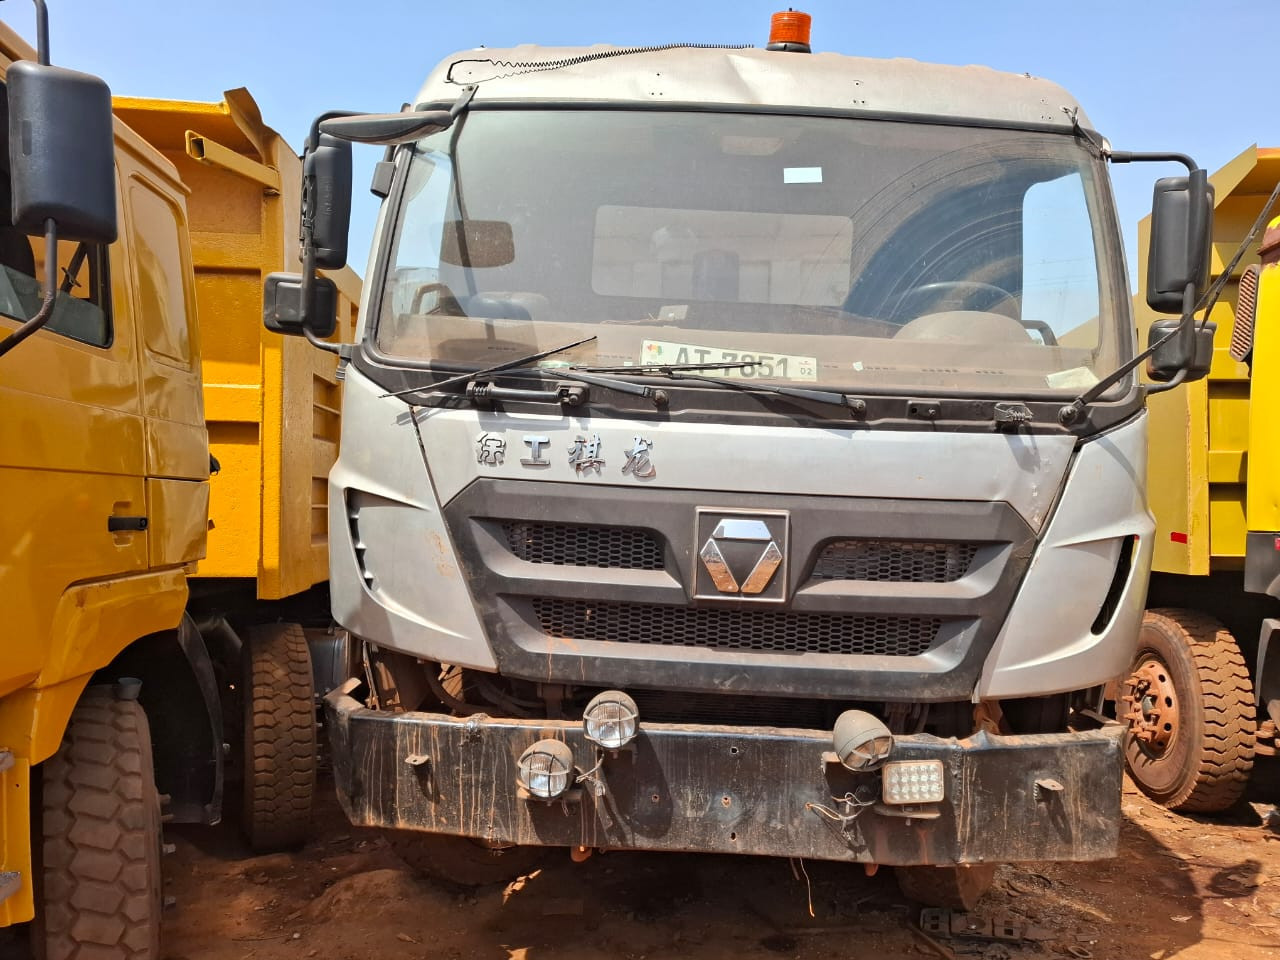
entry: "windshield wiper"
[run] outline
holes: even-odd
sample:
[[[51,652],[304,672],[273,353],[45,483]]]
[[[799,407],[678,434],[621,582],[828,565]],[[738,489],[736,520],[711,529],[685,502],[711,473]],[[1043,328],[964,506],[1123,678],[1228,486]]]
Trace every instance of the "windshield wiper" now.
[[[757,391],[848,408],[856,415],[864,414],[866,407],[865,401],[838,392],[760,383],[752,381],[742,381],[716,377],[701,376],[690,371],[713,369],[738,369],[756,366],[755,361],[675,364],[658,365],[654,364],[626,367],[608,367],[566,368],[558,372],[565,374],[575,371],[629,373],[644,376],[661,376],[670,380],[685,380],[701,382],[746,391]]]
[[[570,367],[559,369],[558,373],[566,375],[580,371],[584,373],[625,373],[643,376],[659,376],[672,380],[692,380],[747,391],[752,390],[848,408],[855,415],[864,414],[866,407],[865,401],[838,392],[734,380],[724,378],[700,376],[691,371],[715,369],[741,369],[758,365],[755,361],[736,361],[730,362],[688,363],[678,364],[647,364],[635,366],[594,367]],[[656,393],[666,396],[664,390]],[[583,382],[592,382],[583,377]]]
[[[675,380],[689,380],[717,385],[745,391],[758,391],[846,408],[856,415],[865,414],[866,406],[865,401],[839,392],[735,380],[717,377],[710,377],[693,374],[670,373],[669,378]]]
[[[578,341],[479,370],[452,377],[435,383],[382,394],[380,398],[399,397],[415,393],[434,393],[444,388],[461,383],[469,383],[485,376],[516,369],[549,357],[559,354],[597,339],[594,334]]]
[[[624,373],[669,375],[673,371],[678,372],[717,369],[738,369],[756,366],[757,361],[737,361],[735,362],[717,362],[665,364],[652,364],[613,366],[582,366],[570,365],[568,369],[589,373]]]

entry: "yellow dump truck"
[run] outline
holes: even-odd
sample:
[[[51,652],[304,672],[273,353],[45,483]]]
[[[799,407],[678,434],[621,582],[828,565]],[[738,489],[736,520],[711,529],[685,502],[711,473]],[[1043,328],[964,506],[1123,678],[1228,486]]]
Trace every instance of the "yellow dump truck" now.
[[[244,780],[246,834],[257,847],[290,843],[306,826],[314,764],[313,677],[302,625],[325,625],[324,475],[336,441],[335,362],[260,329],[262,275],[295,261],[300,161],[261,120],[248,93],[236,90],[218,105],[118,99],[97,78],[31,64],[37,53],[0,23],[0,101],[11,115],[0,136],[19,130],[21,147],[1,145],[0,196],[0,411],[0,592],[9,602],[12,641],[0,645],[0,928],[28,921],[51,957],[96,950],[103,956],[159,957],[161,822],[217,822],[225,781]],[[353,314],[359,281],[349,270],[332,274],[346,318]],[[225,762],[226,744],[241,742],[250,763]],[[14,941],[0,930],[0,955]]]
[[[336,357],[261,328],[262,288],[266,274],[297,263],[296,217],[300,202],[301,162],[286,142],[265,124],[247,90],[230,90],[219,104],[116,97],[114,113],[168,159],[190,191],[187,197],[209,445],[216,471],[210,483],[208,550],[191,582],[190,614],[211,653],[235,741],[244,747],[233,755],[233,776],[244,783],[241,822],[251,843],[260,850],[299,842],[308,828],[315,759],[315,685],[327,688],[346,678],[345,636],[328,630],[327,474],[337,454],[340,407]],[[348,268],[328,274],[338,287],[339,336],[352,337],[360,290],[358,277]],[[309,643],[320,651],[315,684]]]
[[[1209,378],[1150,400],[1149,500],[1157,521],[1148,605],[1134,669],[1120,691],[1120,713],[1129,720],[1126,754],[1130,775],[1149,796],[1173,809],[1195,812],[1223,811],[1241,798],[1255,755],[1274,755],[1280,708],[1280,506],[1280,448],[1270,414],[1280,410],[1280,219],[1262,219],[1264,229],[1234,269],[1209,320],[1217,324]],[[1212,270],[1217,280],[1229,266],[1237,247],[1252,233],[1280,181],[1280,149],[1249,148],[1212,176],[1216,197]],[[1137,296],[1139,330],[1156,319]],[[1139,250],[1145,250],[1150,218],[1140,224]]]

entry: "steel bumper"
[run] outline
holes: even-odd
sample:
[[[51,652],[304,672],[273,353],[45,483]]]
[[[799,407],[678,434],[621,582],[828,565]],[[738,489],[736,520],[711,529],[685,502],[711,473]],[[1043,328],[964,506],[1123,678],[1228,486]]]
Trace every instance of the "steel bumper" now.
[[[596,784],[589,778],[567,799],[545,802],[522,797],[517,786],[517,759],[526,747],[547,736],[569,743],[581,771],[595,767],[598,755],[578,722],[455,717],[423,713],[390,713],[366,709],[349,696],[353,681],[325,697],[337,791],[344,810],[354,824],[410,829],[533,845],[742,853],[888,864],[957,863],[1099,859],[1115,855],[1120,823],[1122,760],[1119,725],[1089,732],[1009,737],[980,734],[960,742],[925,735],[897,737],[892,760],[937,759],[944,763],[946,797],[929,818],[896,815],[880,803],[880,773],[853,775],[822,756],[832,748],[829,731],[642,723],[640,735],[628,748],[603,758]],[[877,801],[855,808],[838,800],[849,795]]]

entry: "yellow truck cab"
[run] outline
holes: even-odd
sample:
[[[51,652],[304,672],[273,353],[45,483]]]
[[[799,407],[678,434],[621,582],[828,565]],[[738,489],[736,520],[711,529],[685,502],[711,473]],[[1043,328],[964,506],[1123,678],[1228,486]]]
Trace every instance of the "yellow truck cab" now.
[[[65,289],[47,326],[0,358],[0,540],[0,592],[10,600],[11,636],[0,654],[0,925],[32,919],[40,886],[50,893],[43,930],[49,946],[85,940],[75,921],[87,913],[111,914],[121,956],[145,956],[158,931],[160,802],[152,773],[150,738],[136,682],[124,678],[112,686],[103,670],[141,637],[175,635],[188,599],[187,579],[205,550],[209,463],[202,397],[184,187],[171,164],[118,121],[114,133],[118,235],[113,243],[58,242],[57,256]],[[0,334],[8,335],[27,321],[48,250],[9,223],[10,169],[2,177],[4,197]],[[42,841],[43,885],[34,877],[30,809],[36,770],[42,771]],[[35,59],[35,51],[0,24],[0,60],[7,84],[15,61]],[[200,693],[195,673],[185,678]]]
[[[218,104],[112,97],[97,78],[25,62],[15,75],[50,70],[94,90],[94,120],[102,130],[97,155],[39,153],[43,142],[76,143],[77,129],[45,100],[17,97],[12,124],[0,116],[0,136],[19,131],[13,154],[21,160],[23,178],[0,159],[0,491],[0,589],[17,615],[15,640],[0,646],[0,956],[25,920],[53,957],[90,947],[112,957],[155,958],[159,950],[161,822],[217,823],[225,787],[243,788],[243,833],[257,850],[297,844],[309,828],[315,764],[315,686],[349,670],[345,634],[329,629],[324,478],[338,451],[337,361],[261,328],[263,279],[297,260],[296,218],[301,200],[301,160],[263,121],[247,90],[232,91]],[[53,281],[44,272],[43,224],[20,194],[31,179],[56,185],[36,212],[63,216]],[[78,183],[92,181],[91,158],[99,164],[98,236],[74,232]],[[12,65],[38,55],[0,23],[0,107],[10,102]],[[343,335],[352,335],[360,279],[345,269],[331,271]],[[8,219],[12,178],[13,208],[29,212],[16,228]],[[41,309],[46,289],[59,290],[48,318]]]

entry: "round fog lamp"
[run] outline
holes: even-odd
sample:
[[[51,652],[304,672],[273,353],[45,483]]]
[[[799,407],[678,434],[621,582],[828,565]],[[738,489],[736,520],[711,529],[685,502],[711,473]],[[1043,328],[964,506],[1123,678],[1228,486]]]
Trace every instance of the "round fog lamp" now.
[[[638,709],[633,699],[624,692],[611,690],[600,693],[592,699],[584,710],[583,725],[586,738],[607,749],[616,750],[630,743],[636,736],[638,729]]]
[[[884,763],[892,752],[893,736],[887,726],[878,718],[864,711],[850,710],[842,713],[837,719],[833,732],[834,751],[843,766],[853,772],[862,772],[874,770]]]
[[[555,799],[567,791],[573,779],[574,764],[572,751],[565,742],[552,739],[545,739],[537,742],[525,750],[518,762],[520,784],[532,795],[540,799]]]

